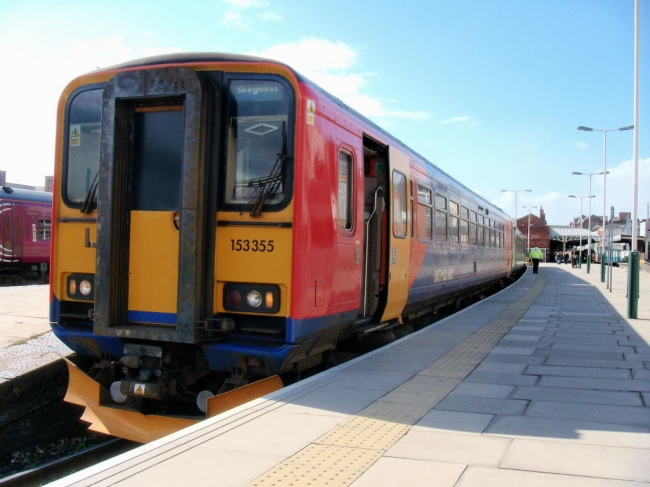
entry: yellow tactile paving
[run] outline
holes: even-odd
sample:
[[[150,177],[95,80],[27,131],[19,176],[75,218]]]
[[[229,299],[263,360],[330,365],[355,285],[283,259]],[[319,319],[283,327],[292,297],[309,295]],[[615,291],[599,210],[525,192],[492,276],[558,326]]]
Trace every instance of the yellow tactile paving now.
[[[315,444],[311,444],[305,449],[279,465],[270,473],[259,478],[250,484],[251,487],[274,487],[308,486],[319,487],[323,486],[334,487],[341,487],[348,486],[382,456],[383,450],[371,450]]]
[[[316,443],[326,445],[378,450],[386,450],[407,432],[411,425],[392,421],[388,421],[357,415],[332,430],[316,441]]]
[[[289,486],[344,487],[349,485],[372,465],[440,401],[450,393],[484,358],[525,313],[542,292],[545,280],[544,273],[540,272],[535,283],[525,295],[490,322],[431,365],[356,415],[334,428],[307,447],[251,483],[249,487]]]

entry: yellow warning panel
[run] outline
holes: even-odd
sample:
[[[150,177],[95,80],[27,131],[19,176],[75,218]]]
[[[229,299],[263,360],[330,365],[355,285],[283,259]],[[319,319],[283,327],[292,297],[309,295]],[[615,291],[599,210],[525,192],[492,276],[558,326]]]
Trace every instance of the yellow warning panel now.
[[[338,447],[326,445],[312,444],[305,449],[280,464],[266,474],[249,484],[250,487],[284,486],[295,485],[317,487],[339,487],[348,486],[381,457],[384,452],[380,450],[365,450],[356,448]]]
[[[407,433],[411,425],[404,424],[361,416],[355,416],[317,440],[317,443],[335,446],[341,446],[366,449],[373,449],[385,451],[389,449],[394,443]]]

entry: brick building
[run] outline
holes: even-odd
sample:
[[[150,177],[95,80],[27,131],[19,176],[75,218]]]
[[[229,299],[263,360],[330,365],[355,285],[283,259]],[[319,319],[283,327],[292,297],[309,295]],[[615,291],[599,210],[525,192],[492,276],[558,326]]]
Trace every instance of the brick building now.
[[[550,228],[547,223],[544,210],[540,207],[539,216],[530,213],[519,218],[516,223],[518,228],[523,235],[526,241],[526,245],[527,249],[537,246],[545,253],[546,257],[545,262],[551,259],[550,249]]]

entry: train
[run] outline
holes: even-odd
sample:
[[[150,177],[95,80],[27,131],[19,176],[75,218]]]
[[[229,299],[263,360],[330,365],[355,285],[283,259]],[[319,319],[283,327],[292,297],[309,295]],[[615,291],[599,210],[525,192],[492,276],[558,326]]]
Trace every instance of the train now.
[[[52,207],[52,194],[48,192],[24,189],[8,185],[0,186],[0,274],[18,274],[27,278],[35,278],[48,275],[50,262],[51,219]]]
[[[74,352],[68,363],[70,377],[66,400],[85,407],[83,418],[94,430],[144,443],[282,386],[282,377],[304,373],[325,363],[339,347],[362,347],[373,342],[388,342],[432,322],[441,310],[473,302],[517,277],[525,268],[525,241],[508,215],[286,64],[259,57],[219,53],[181,53],[144,58],[94,71],[70,81],[61,96],[57,113],[50,314],[54,334]]]

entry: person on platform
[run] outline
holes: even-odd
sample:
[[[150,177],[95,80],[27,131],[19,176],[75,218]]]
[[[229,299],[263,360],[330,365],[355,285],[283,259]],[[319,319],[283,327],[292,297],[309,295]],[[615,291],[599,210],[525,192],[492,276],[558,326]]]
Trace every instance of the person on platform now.
[[[541,250],[540,250],[538,246],[535,246],[534,248],[530,250],[529,255],[530,259],[532,260],[533,266],[533,273],[536,274],[538,273],[538,269],[540,261],[543,259],[543,254]]]

